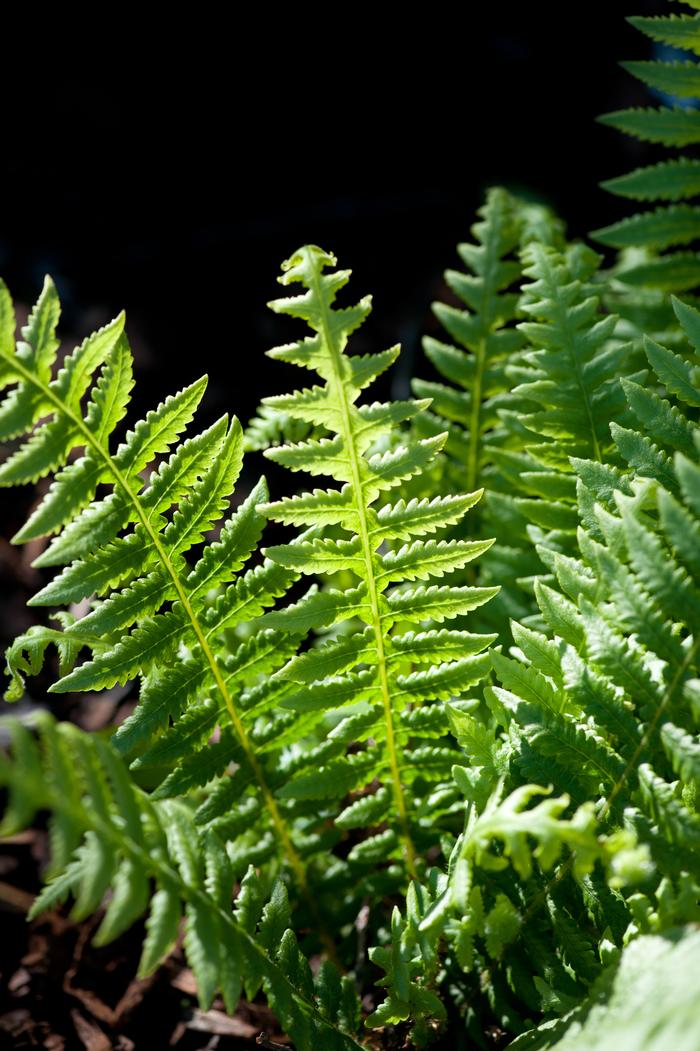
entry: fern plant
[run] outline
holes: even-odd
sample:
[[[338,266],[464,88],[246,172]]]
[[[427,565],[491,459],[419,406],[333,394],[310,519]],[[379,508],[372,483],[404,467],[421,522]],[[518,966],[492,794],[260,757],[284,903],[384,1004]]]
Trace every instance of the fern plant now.
[[[30,605],[53,610],[54,626],[36,625],[7,649],[8,700],[23,698],[27,678],[59,660],[52,693],[98,691],[138,679],[138,697],[128,718],[110,734],[88,735],[46,713],[11,723],[11,748],[0,764],[7,804],[0,834],[15,834],[47,810],[53,861],[31,915],[69,901],[75,921],[104,910],[95,940],[104,945],[147,915],[139,975],[150,974],[181,938],[205,1008],[220,994],[227,1012],[263,992],[297,1050],[425,1047],[439,1036],[459,1047],[577,1048],[639,1001],[638,961],[695,961],[700,904],[699,848],[700,720],[700,311],[665,292],[696,284],[693,254],[654,255],[695,239],[695,206],[673,205],[598,232],[609,245],[644,251],[608,270],[585,244],[568,244],[552,214],[494,188],[459,254],[467,272],[447,271],[446,283],[462,304],[433,308],[448,337],[425,339],[426,354],[441,380],[416,379],[409,401],[371,402],[361,396],[400,353],[349,354],[350,339],[370,312],[370,300],[341,301],[351,273],[320,247],[304,246],[284,264],[280,283],[300,288],[269,306],[309,330],[269,354],[314,374],[313,385],[264,400],[245,437],[235,416],[187,436],[207,380],[185,387],[127,430],[133,366],[122,315],[59,358],[59,300],[49,279],[17,342],[11,299],[0,284],[0,440],[11,448],[0,473],[3,486],[42,482],[41,497],[14,542],[41,542],[36,567],[54,571]],[[697,190],[694,161],[680,158],[613,182],[621,193],[672,201]],[[614,115],[611,123],[670,141],[691,141],[694,110]],[[246,446],[289,470],[290,492],[270,495],[264,479],[235,495]],[[631,70],[664,91],[694,91],[696,65],[637,64]],[[697,48],[698,15],[636,20],[653,37]],[[635,1011],[641,1049],[659,1051],[658,1036]]]
[[[228,927],[150,867],[138,871],[132,840],[155,821],[148,849],[203,894],[208,888],[207,843],[226,859],[216,902],[251,863],[279,865],[292,876],[299,921],[323,937],[316,893],[356,878],[358,868],[401,856],[410,876],[417,872],[414,838],[423,852],[437,839],[419,804],[434,782],[447,778],[456,753],[441,700],[478,682],[490,665],[482,652],[493,637],[433,627],[490,599],[497,589],[410,584],[447,574],[488,549],[491,541],[417,539],[459,522],[481,493],[373,506],[379,496],[432,462],[445,436],[382,450],[400,423],[427,406],[425,402],[355,405],[361,389],[394,360],[397,350],[355,359],[343,353],[348,332],[367,314],[368,302],[338,312],[331,305],[347,274],[321,272],[333,260],[318,249],[301,249],[282,280],[304,279],[307,295],[275,304],[276,309],[307,317],[318,334],[273,354],[315,366],[327,385],[269,403],[336,435],[270,451],[278,461],[336,478],[344,487],[268,503],[264,479],[221,525],[243,459],[239,422],[222,419],[200,434],[177,443],[204,392],[204,380],[167,400],[110,448],[115,429],[126,412],[131,386],[131,359],[121,317],[76,348],[54,375],[59,300],[48,280],[16,348],[11,302],[3,286],[2,378],[9,391],[0,411],[4,438],[21,441],[0,470],[3,484],[22,484],[51,473],[55,478],[15,541],[51,537],[35,564],[63,568],[31,601],[34,606],[61,606],[88,600],[91,609],[77,621],[67,610],[56,614],[61,628],[37,626],[20,636],[8,650],[9,700],[23,696],[25,676],[38,672],[51,645],[58,649],[61,673],[51,692],[97,690],[140,678],[139,704],[114,735],[113,747],[131,762],[133,782],[109,745],[95,745],[67,729],[69,744],[90,754],[94,777],[83,783],[75,778],[61,729],[44,719],[45,760],[20,728],[15,735],[16,764],[3,767],[3,780],[14,788],[4,830],[21,827],[41,805],[53,809],[54,877],[38,908],[74,894],[76,917],[95,909],[110,886],[115,891],[99,939],[106,942],[135,920],[148,904],[148,874],[157,882],[142,969],[149,970],[171,943],[186,901],[186,946],[206,1004],[220,987],[230,1008],[235,999],[225,971],[230,961],[205,959],[206,930],[215,942]],[[345,593],[328,587],[265,614],[303,572],[322,576],[353,573],[360,583]],[[244,570],[262,535],[263,512],[303,526],[300,536]],[[339,834],[382,824],[385,830],[358,841],[345,860],[322,861]],[[346,629],[322,646],[299,652],[300,638],[339,623]],[[48,795],[24,793],[24,783],[46,762]],[[127,843],[114,840],[120,805],[131,811]],[[262,938],[271,969],[253,971],[272,982],[277,942]],[[298,1025],[299,1002],[292,992],[291,1006],[280,1009],[283,1024]],[[171,822],[182,830],[179,844],[156,847]],[[287,938],[285,965],[298,976],[301,958]],[[95,782],[98,763],[108,769],[110,782]],[[219,536],[196,548],[216,524]],[[308,864],[320,859],[311,888]],[[326,952],[335,955],[333,940],[325,933]],[[311,1024],[300,1046],[312,1046]],[[338,724],[326,737],[328,713]],[[137,783],[156,787],[144,795]]]

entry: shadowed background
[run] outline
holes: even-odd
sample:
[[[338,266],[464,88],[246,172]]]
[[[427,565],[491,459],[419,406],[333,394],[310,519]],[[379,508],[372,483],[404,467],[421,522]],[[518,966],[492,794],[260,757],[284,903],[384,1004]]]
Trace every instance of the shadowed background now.
[[[263,357],[264,349],[288,338],[289,330],[264,307],[277,292],[279,265],[301,242],[317,242],[355,272],[353,294],[374,293],[375,312],[365,331],[369,350],[401,340],[403,372],[409,372],[445,267],[455,265],[454,244],[467,236],[485,187],[496,182],[537,195],[557,208],[574,237],[620,217],[627,205],[597,188],[597,182],[653,158],[653,151],[595,123],[597,113],[650,101],[646,90],[616,65],[621,58],[648,58],[649,42],[624,22],[625,14],[666,12],[664,0],[590,4],[585,16],[564,4],[431,5],[417,19],[387,6],[378,27],[372,14],[334,12],[334,30],[323,30],[322,9],[246,12],[246,25],[220,24],[206,7],[189,22],[171,17],[166,28],[147,38],[132,25],[118,43],[111,25],[83,50],[63,54],[16,76],[5,122],[0,270],[17,300],[33,301],[45,271],[54,275],[64,306],[63,333],[78,338],[125,307],[137,364],[136,407],[145,408],[207,369],[211,377],[204,417],[229,410],[248,420],[262,394],[280,392],[298,378]]]

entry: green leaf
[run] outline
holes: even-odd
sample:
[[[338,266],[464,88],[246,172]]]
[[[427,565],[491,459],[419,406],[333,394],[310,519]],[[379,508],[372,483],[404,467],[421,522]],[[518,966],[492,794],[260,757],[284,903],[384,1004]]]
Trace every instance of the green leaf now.
[[[138,970],[138,977],[145,978],[154,972],[162,960],[172,948],[178,936],[181,916],[181,905],[178,895],[169,889],[164,887],[156,891],[151,900],[149,916],[146,922],[146,935]]]
[[[694,61],[674,61],[670,62],[648,61],[630,61],[621,63],[625,70],[659,92],[676,97],[685,98],[696,98],[700,96],[700,70]]]
[[[653,40],[666,44],[673,48],[687,49],[700,56],[700,25],[696,17],[685,15],[672,14],[668,16],[652,17],[633,16],[628,19],[631,25],[645,34]]]
[[[700,192],[700,161],[685,156],[642,168],[636,169],[629,173],[606,180],[600,184],[602,188],[616,194],[638,200],[648,201],[661,200],[680,200],[692,197]]]
[[[700,208],[691,205],[675,204],[669,206],[631,216],[611,225],[592,232],[592,236],[603,244],[617,248],[624,248],[630,246],[640,246],[660,250],[676,245],[685,245],[700,237]]]
[[[695,111],[677,107],[669,108],[663,107],[658,109],[648,108],[629,109],[612,112],[598,118],[600,122],[644,141],[679,147],[700,142],[700,114]]]

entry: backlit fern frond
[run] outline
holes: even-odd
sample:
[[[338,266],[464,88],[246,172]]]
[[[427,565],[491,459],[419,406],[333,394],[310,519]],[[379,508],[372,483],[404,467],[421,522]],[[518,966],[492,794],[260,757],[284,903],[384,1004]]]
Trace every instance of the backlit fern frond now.
[[[50,811],[55,873],[34,904],[29,918],[73,898],[72,919],[79,920],[98,910],[108,892],[112,893],[94,939],[99,946],[109,944],[148,911],[139,975],[148,976],[173,947],[184,923],[184,951],[197,982],[200,1005],[207,1010],[218,991],[232,1015],[243,992],[250,1001],[262,990],[299,1051],[327,1048],[337,1051],[351,1051],[362,1046],[350,1035],[356,1030],[360,1007],[351,981],[325,961],[314,977],[290,927],[290,908],[283,882],[269,880],[249,868],[233,898],[237,878],[224,842],[211,831],[201,836],[187,806],[179,801],[155,802],[135,786],[122,760],[110,745],[67,724],[56,724],[46,712],[36,720],[41,749],[28,729],[15,722],[12,728],[13,756],[0,758],[0,784],[10,789],[10,801],[0,834],[13,834],[27,826],[38,810]]]
[[[438,740],[449,732],[438,702],[469,690],[486,672],[489,658],[481,653],[492,637],[453,631],[439,626],[483,604],[498,590],[436,583],[489,548],[491,540],[433,539],[436,533],[459,522],[481,493],[385,502],[385,494],[430,466],[445,441],[445,434],[420,440],[398,437],[397,426],[428,406],[424,401],[358,404],[360,393],[397,358],[398,348],[362,357],[345,354],[347,339],[369,313],[369,299],[347,308],[335,308],[335,298],[350,276],[348,271],[323,272],[336,261],[317,247],[304,247],[285,264],[282,284],[303,283],[304,294],[271,303],[272,310],[306,320],[314,334],[270,352],[274,358],[308,368],[319,375],[321,384],[265,401],[268,406],[322,429],[325,436],[266,450],[267,457],[295,471],[332,478],[340,487],[317,489],[267,505],[263,510],[274,520],[306,529],[311,523],[323,529],[322,537],[273,547],[266,554],[280,567],[329,580],[329,585],[285,609],[268,614],[262,624],[294,631],[343,626],[338,636],[291,661],[279,675],[297,687],[283,705],[319,719],[350,705],[352,713],[336,728],[336,748],[322,746],[301,759],[282,794],[286,798],[338,799],[375,782],[385,787],[365,813],[358,804],[352,822],[357,827],[387,822],[387,831],[358,846],[357,859],[377,849],[383,858],[403,853],[410,873],[415,870],[413,837],[430,835],[415,822],[413,782],[441,780],[448,776],[454,752]],[[346,754],[348,744],[362,742],[361,750]]]
[[[9,389],[0,407],[0,433],[4,439],[28,435],[0,468],[0,485],[23,484],[48,475],[54,479],[15,542],[52,537],[34,564],[64,567],[31,601],[34,606],[67,606],[88,599],[91,610],[79,620],[59,612],[62,628],[33,627],[14,642],[7,654],[11,700],[22,696],[25,675],[37,673],[49,644],[59,647],[62,675],[51,692],[99,690],[140,677],[142,685],[138,706],[116,733],[115,744],[124,753],[140,752],[138,763],[169,774],[155,794],[166,798],[204,785],[236,763],[237,776],[230,779],[229,805],[247,806],[248,824],[256,818],[256,861],[281,852],[304,890],[306,874],[271,782],[278,772],[258,719],[263,702],[254,690],[261,677],[280,667],[296,649],[289,632],[263,631],[246,638],[237,636],[236,627],[257,619],[289,586],[299,573],[268,560],[242,571],[259,544],[264,522],[257,506],[268,497],[263,479],[234,513],[228,515],[230,495],[242,465],[243,439],[239,421],[222,418],[202,433],[179,441],[205,391],[205,378],[169,398],[128,431],[115,449],[113,431],[126,412],[131,388],[131,357],[121,317],[85,340],[53,375],[59,305],[54,286],[48,281],[15,349],[13,308],[4,284],[0,289],[0,381]],[[217,540],[196,548],[214,527],[220,527]],[[218,741],[206,744],[218,727]]]
[[[458,479],[470,491],[483,482],[489,462],[489,446],[497,446],[509,436],[503,431],[497,411],[504,395],[512,385],[505,368],[515,361],[525,341],[514,325],[518,310],[519,286],[522,270],[516,251],[524,237],[523,205],[501,188],[492,188],[479,212],[480,221],[471,228],[476,243],[460,243],[456,248],[467,272],[449,269],[444,273],[445,283],[464,305],[459,308],[435,301],[431,309],[452,342],[445,342],[426,335],[422,346],[427,357],[447,383],[415,379],[412,388],[418,397],[431,399],[431,409],[418,414],[414,426],[423,437],[448,430],[447,451],[463,468]],[[556,240],[556,226],[552,223],[551,237]]]

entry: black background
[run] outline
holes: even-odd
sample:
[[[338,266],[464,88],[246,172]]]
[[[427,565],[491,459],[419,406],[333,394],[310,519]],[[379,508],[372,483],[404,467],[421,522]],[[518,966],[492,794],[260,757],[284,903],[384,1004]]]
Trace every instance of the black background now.
[[[598,113],[651,101],[645,89],[617,66],[618,59],[650,57],[650,42],[624,22],[627,13],[666,13],[664,0],[583,4],[425,4],[413,15],[397,4],[363,10],[330,5],[278,10],[272,7],[229,9],[226,19],[207,6],[167,15],[148,32],[135,20],[126,26],[121,8],[104,8],[105,25],[81,25],[85,43],[56,42],[44,55],[28,36],[16,42],[27,58],[8,79],[3,137],[0,271],[18,300],[27,302],[38,293],[43,272],[52,273],[64,303],[64,334],[79,337],[124,307],[138,366],[138,402],[152,402],[206,371],[212,377],[204,414],[230,410],[247,420],[262,395],[288,389],[297,377],[263,357],[264,349],[288,338],[288,329],[264,307],[276,293],[279,263],[303,242],[318,242],[354,270],[354,293],[373,292],[375,311],[365,336],[374,350],[400,340],[404,345],[404,374],[417,354],[420,332],[430,325],[429,303],[441,290],[441,270],[455,264],[454,243],[466,238],[485,187],[498,182],[546,199],[565,217],[573,237],[624,215],[631,206],[597,188],[598,181],[653,159],[654,151],[594,122]]]

